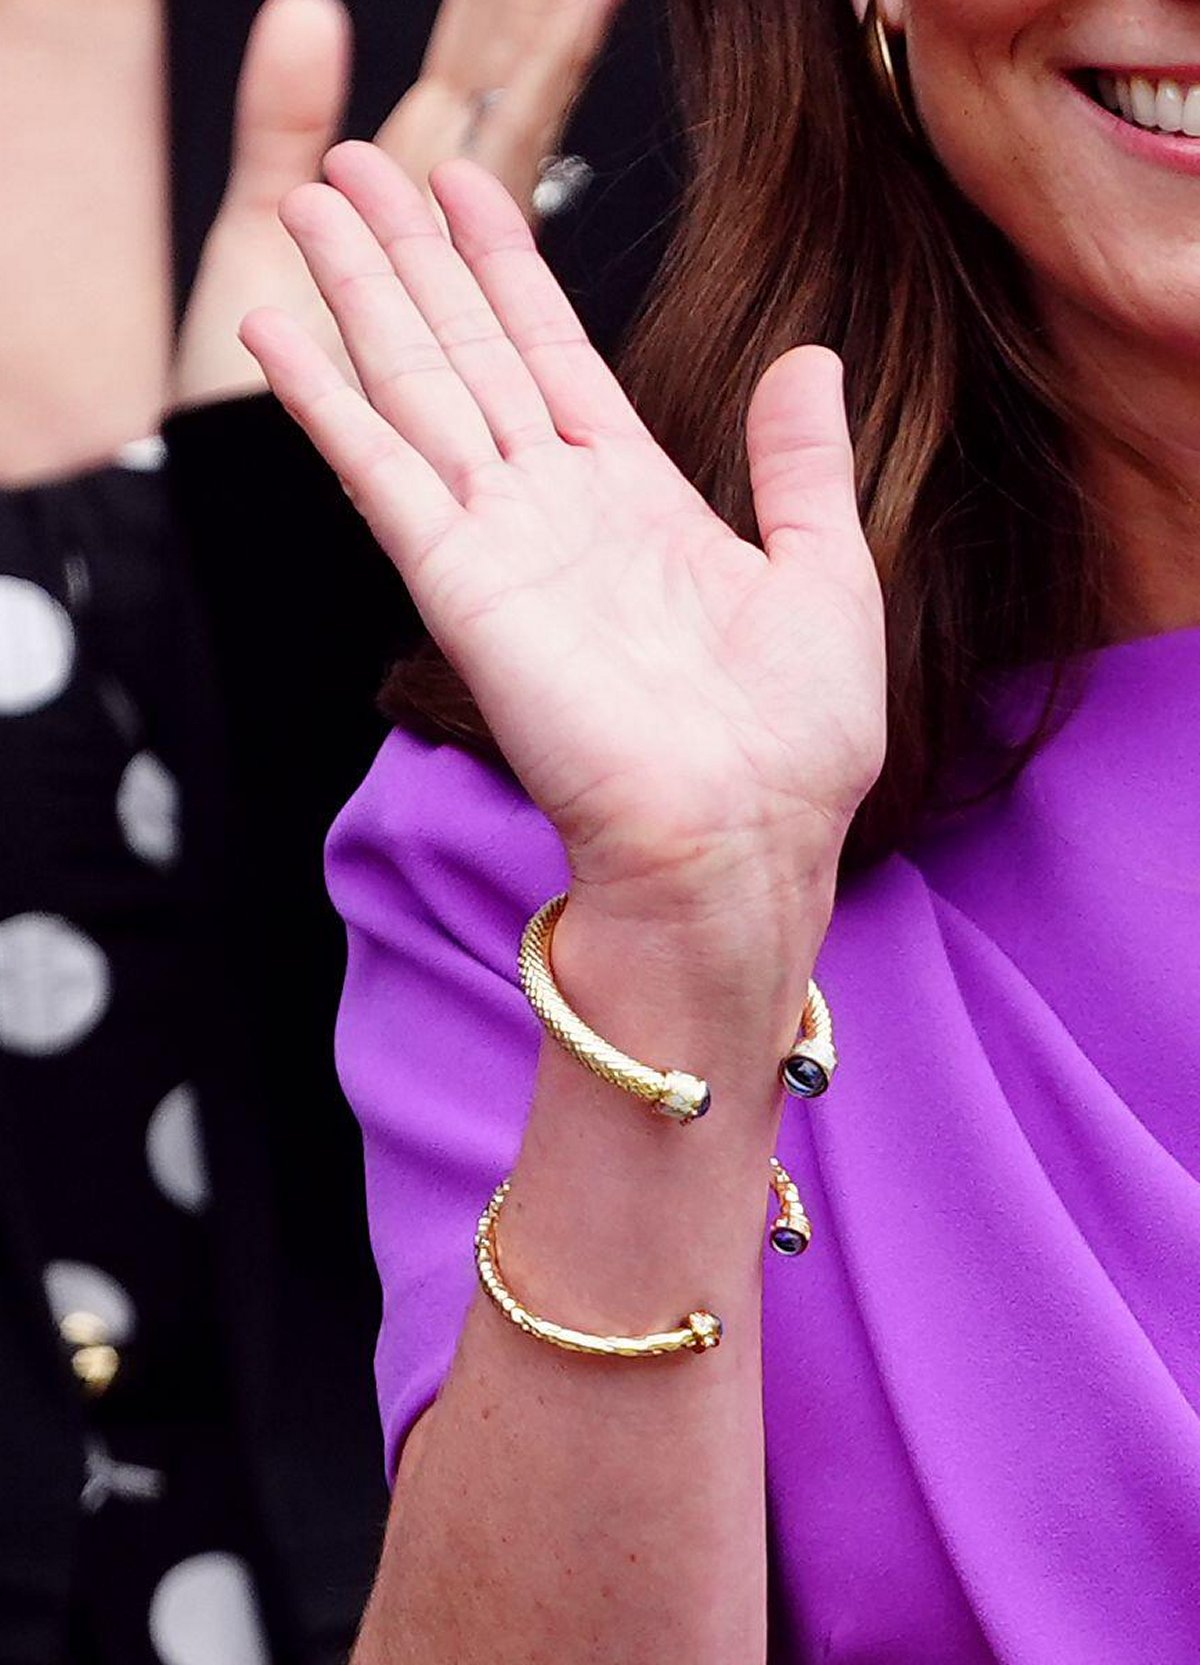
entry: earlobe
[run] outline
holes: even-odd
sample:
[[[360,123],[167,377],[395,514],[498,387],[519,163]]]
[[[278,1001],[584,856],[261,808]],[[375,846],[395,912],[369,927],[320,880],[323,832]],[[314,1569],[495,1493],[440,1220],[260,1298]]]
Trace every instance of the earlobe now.
[[[919,123],[903,64],[902,34],[888,21],[888,13],[898,10],[903,15],[905,0],[866,0],[861,27],[871,72],[876,85],[910,139],[919,139]]]
[[[877,0],[876,9],[885,28],[890,32],[903,32],[908,0]],[[852,0],[853,7],[860,23],[864,22],[871,0]]]

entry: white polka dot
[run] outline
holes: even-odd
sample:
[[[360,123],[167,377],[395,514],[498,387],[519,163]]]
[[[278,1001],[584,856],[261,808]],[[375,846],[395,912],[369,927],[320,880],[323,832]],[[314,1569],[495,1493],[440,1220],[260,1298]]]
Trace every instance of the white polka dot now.
[[[167,866],[177,857],[179,844],[178,817],[178,787],[172,775],[153,753],[144,750],[135,755],[126,766],[119,783],[116,802],[117,815],[127,844],[142,859],[156,866]]]
[[[151,1642],[163,1665],[269,1665],[268,1648],[249,1569],[242,1559],[226,1552],[210,1552],[183,1560],[162,1577],[152,1597],[148,1620]]]
[[[167,445],[161,435],[155,434],[129,442],[122,446],[115,457],[117,465],[133,472],[153,472],[163,468],[167,458]]]
[[[202,1211],[208,1204],[210,1192],[195,1091],[185,1083],[167,1094],[153,1112],[147,1128],[146,1141],[147,1162],[154,1182],[167,1198],[184,1210],[193,1213]]]
[[[43,1055],[65,1050],[85,1036],[101,1018],[109,1002],[110,976],[106,956],[91,938],[58,916],[29,912],[0,921],[0,1046],[26,1055]]]
[[[107,1273],[87,1263],[58,1259],[46,1265],[43,1276],[47,1300],[57,1326],[71,1313],[84,1312],[95,1315],[105,1326],[107,1344],[118,1348],[128,1342],[136,1329],[136,1315],[132,1301],[123,1286]]]
[[[38,709],[59,696],[69,680],[75,652],[74,632],[65,608],[41,587],[27,580],[0,574],[0,715],[19,715]]]

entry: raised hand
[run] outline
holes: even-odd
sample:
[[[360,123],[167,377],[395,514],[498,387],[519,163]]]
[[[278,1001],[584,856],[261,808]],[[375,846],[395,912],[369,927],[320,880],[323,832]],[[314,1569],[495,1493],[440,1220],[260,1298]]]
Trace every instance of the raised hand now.
[[[282,214],[336,320],[362,392],[292,318],[266,310],[248,316],[242,334],[275,391],[330,462],[404,579],[434,637],[469,685],[515,773],[561,833],[578,883],[619,893],[771,895],[832,870],[847,823],[881,762],[884,715],[882,627],[878,583],[859,527],[837,359],[819,348],[797,348],[768,370],[751,405],[747,440],[763,549],[739,540],[711,511],[646,432],[538,255],[521,212],[493,177],[467,161],[444,165],[432,181],[454,241],[445,239],[422,192],[371,145],[343,144],[326,158],[327,185],[308,185],[288,196]]]
[[[237,339],[237,325],[249,306],[270,303],[305,319],[307,326],[334,356],[339,350],[338,335],[277,215],[280,201],[291,188],[318,178],[321,158],[338,134],[349,87],[351,24],[341,0],[265,0],[251,29],[239,81],[231,171],[220,209],[209,234],[182,327],[173,377],[173,403],[187,405],[261,389],[262,376]],[[386,120],[375,141],[414,179],[424,183],[432,167],[444,160],[467,152],[504,182],[531,218],[540,163],[553,149],[621,0],[442,0],[420,73]]]

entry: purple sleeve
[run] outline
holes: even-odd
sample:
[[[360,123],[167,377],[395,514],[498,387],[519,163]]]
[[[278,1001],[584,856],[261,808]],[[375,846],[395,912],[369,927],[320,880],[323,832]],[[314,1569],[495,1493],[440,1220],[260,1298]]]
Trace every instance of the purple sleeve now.
[[[383,1318],[376,1362],[389,1474],[394,1474],[403,1439],[444,1380],[475,1285],[472,1239],[478,1213],[515,1160],[533,1084],[541,1034],[516,981],[516,956],[521,931],[532,911],[568,883],[566,857],[554,829],[511,780],[451,746],[433,746],[398,731],[388,738],[367,778],[336,823],[327,848],[330,891],[348,929],[348,969],[337,1034],[338,1064],[343,1086],[363,1129],[372,1244],[383,1288]]]

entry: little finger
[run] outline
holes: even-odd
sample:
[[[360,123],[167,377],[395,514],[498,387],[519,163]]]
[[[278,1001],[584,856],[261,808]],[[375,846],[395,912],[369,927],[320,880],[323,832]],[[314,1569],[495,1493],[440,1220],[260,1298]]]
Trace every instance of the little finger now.
[[[271,389],[335,472],[414,592],[414,598],[420,606],[418,567],[464,513],[438,473],[348,382],[306,331],[285,313],[260,308],[243,319],[239,336],[260,365]]]

